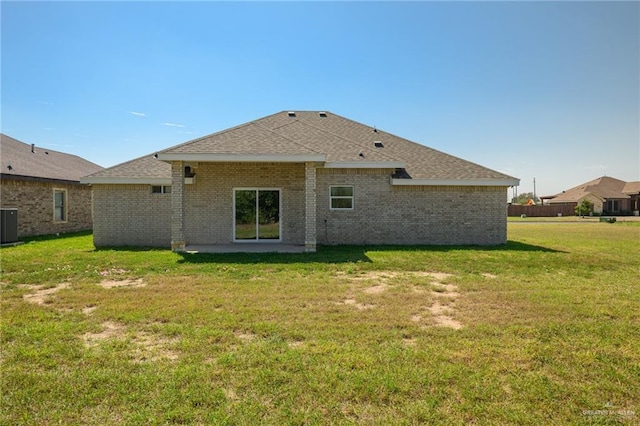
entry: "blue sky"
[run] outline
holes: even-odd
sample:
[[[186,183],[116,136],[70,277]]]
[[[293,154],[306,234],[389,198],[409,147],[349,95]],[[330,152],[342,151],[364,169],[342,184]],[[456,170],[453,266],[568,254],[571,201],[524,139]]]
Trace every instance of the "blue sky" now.
[[[533,191],[534,177],[538,195],[548,195],[606,174],[624,180],[640,180],[640,2],[75,2],[1,2],[2,132],[25,142],[79,155],[106,167],[282,110],[327,110],[520,178],[519,193]]]

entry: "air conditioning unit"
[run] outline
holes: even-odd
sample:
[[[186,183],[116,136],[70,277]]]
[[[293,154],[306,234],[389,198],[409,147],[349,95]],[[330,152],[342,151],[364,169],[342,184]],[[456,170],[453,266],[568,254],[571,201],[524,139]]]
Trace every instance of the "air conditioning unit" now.
[[[0,210],[0,244],[7,244],[14,243],[18,242],[18,208],[4,208]]]

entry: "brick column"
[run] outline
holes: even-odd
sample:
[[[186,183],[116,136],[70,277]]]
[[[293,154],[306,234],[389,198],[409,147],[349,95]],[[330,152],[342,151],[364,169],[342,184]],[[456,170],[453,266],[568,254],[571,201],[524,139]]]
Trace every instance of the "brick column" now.
[[[185,187],[184,180],[184,163],[181,161],[176,161],[171,163],[172,171],[171,209],[171,247],[173,252],[181,252],[185,251],[186,244],[184,234],[184,191]]]
[[[316,252],[316,168],[314,163],[308,162],[305,165],[305,252]]]

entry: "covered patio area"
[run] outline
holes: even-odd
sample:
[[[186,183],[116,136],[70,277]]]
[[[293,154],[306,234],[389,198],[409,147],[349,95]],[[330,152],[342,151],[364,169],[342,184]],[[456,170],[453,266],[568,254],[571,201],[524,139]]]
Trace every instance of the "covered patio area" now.
[[[273,243],[237,243],[233,244],[214,244],[186,245],[184,252],[192,254],[201,253],[305,253],[305,245],[300,245]]]

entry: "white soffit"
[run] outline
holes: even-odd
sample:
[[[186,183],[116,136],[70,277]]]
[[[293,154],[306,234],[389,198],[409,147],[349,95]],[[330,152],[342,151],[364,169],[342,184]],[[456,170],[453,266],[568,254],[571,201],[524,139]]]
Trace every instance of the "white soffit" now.
[[[445,180],[433,179],[392,179],[392,185],[405,186],[414,186],[418,185],[425,186],[515,186],[519,185],[519,179],[449,179]]]
[[[297,163],[302,162],[325,162],[326,156],[322,154],[208,154],[186,153],[158,153],[158,159],[165,161],[187,161],[220,162],[293,162]]]
[[[324,166],[326,168],[363,168],[382,169],[380,168],[389,169],[405,168],[405,163],[399,162],[326,162]]]
[[[141,177],[87,177],[85,178],[81,178],[80,182],[84,184],[138,184],[161,185],[172,185],[171,177],[163,178]]]

